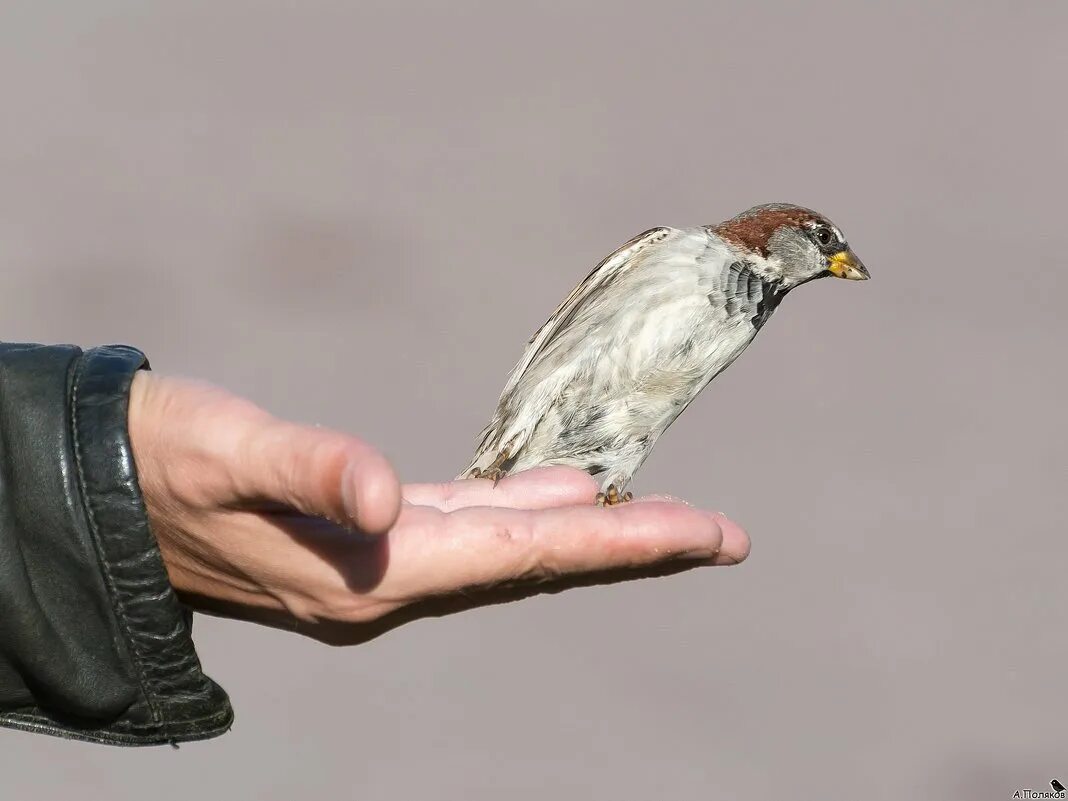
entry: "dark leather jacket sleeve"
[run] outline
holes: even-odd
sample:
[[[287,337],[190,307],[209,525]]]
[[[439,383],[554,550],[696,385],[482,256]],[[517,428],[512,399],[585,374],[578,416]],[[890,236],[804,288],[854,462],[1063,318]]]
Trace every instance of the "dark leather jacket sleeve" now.
[[[174,595],[146,516],[126,426],[129,389],[134,373],[149,366],[140,351],[120,345],[82,351],[75,347],[0,343],[0,725],[110,744],[147,745],[206,738],[226,732],[232,722],[231,706],[223,690],[203,674],[190,637],[191,617]]]

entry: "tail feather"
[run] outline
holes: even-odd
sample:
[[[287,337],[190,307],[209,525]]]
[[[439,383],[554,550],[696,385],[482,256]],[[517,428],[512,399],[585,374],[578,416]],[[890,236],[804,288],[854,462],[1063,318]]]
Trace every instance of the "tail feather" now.
[[[457,480],[467,478],[475,468],[486,469],[499,452],[495,447],[497,436],[498,428],[496,418],[479,433],[474,456],[465,470],[457,476]]]

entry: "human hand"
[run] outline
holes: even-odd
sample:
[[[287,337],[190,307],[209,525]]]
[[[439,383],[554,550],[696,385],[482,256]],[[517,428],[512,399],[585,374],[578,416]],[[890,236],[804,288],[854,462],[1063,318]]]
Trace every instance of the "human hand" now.
[[[357,438],[323,429],[286,422],[233,395],[201,383],[140,372],[133,381],[128,424],[134,456],[149,518],[174,588],[185,603],[198,610],[293,630],[332,644],[360,643],[411,620],[578,586],[672,573],[704,565],[736,564],[748,555],[750,541],[743,530],[720,514],[701,511],[674,500],[644,499],[608,510],[594,506],[597,484],[587,473],[569,468],[542,468],[507,477],[496,486],[484,479],[401,486],[386,458]]]

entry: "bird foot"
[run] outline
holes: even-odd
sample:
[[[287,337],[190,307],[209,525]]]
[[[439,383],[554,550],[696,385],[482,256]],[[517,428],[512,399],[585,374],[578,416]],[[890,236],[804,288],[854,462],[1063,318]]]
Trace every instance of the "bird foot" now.
[[[473,468],[469,475],[470,478],[484,478],[493,480],[494,486],[506,475],[505,471],[500,468],[489,467],[485,471],[478,468]]]
[[[469,474],[469,478],[481,478],[492,479],[494,488],[507,473],[507,470],[503,467],[510,458],[508,448],[499,453],[492,463],[485,470],[478,468],[473,468]]]
[[[622,494],[619,493],[618,489],[614,484],[610,484],[605,492],[598,493],[596,499],[597,505],[603,507],[619,505],[623,503],[627,503],[633,501],[633,494],[628,491]]]

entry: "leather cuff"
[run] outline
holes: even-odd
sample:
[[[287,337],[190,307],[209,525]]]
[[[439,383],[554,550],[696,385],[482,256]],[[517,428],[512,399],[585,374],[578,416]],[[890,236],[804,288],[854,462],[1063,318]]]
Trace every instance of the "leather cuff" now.
[[[53,524],[48,530],[35,526],[32,505],[8,527],[24,540],[40,537],[55,541],[57,563],[25,568],[31,593],[41,574],[68,581],[91,602],[79,610],[85,617],[78,636],[95,638],[91,643],[56,635],[56,628],[72,628],[60,600],[27,608],[44,607],[39,619],[27,621],[39,639],[21,649],[31,657],[50,648],[64,649],[58,662],[68,661],[67,680],[53,675],[40,679],[18,659],[32,702],[19,708],[0,709],[0,725],[109,744],[150,745],[209,738],[224,733],[232,725],[233,713],[225,692],[202,672],[191,638],[191,616],[173,592],[145,510],[129,439],[127,416],[130,385],[137,370],[150,368],[142,352],[126,346],[106,346],[83,352],[67,349],[65,418],[66,432],[40,437],[29,431],[26,446],[49,453],[30,457],[31,467],[56,486],[68,507],[67,514],[58,516],[67,530],[55,531],[56,515],[35,518]],[[13,413],[6,400],[0,415]],[[74,575],[80,569],[94,575]]]

